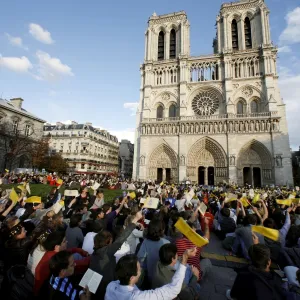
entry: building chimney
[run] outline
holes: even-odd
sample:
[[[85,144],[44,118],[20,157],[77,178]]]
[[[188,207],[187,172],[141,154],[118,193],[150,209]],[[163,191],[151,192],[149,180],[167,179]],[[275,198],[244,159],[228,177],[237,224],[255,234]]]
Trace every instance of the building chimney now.
[[[25,101],[21,98],[12,98],[11,100],[10,98],[10,103],[16,108],[21,109],[22,107],[22,102]]]
[[[71,124],[74,125],[78,125],[78,123],[74,121],[72,121]]]
[[[92,126],[92,123],[90,122],[86,122],[85,125],[90,126]]]

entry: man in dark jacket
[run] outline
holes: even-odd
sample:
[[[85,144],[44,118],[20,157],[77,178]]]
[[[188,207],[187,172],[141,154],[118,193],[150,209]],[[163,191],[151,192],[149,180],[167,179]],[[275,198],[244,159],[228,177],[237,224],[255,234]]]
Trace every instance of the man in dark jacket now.
[[[103,277],[101,282],[96,293],[96,294],[92,296],[96,299],[104,299],[106,288],[111,281],[115,280],[115,276],[114,274],[116,266],[116,262],[115,253],[120,249],[122,245],[130,235],[132,231],[136,228],[136,224],[142,217],[141,212],[138,212],[132,221],[132,223],[128,225],[117,239],[112,243],[112,234],[108,231],[104,230],[100,232],[95,236],[94,241],[94,252],[91,256],[90,265],[90,269],[102,275]]]
[[[159,255],[160,259],[156,266],[152,282],[152,288],[155,289],[171,283],[174,275],[180,264],[180,261],[178,260],[177,249],[176,245],[168,243],[162,246],[159,251]],[[199,298],[200,292],[200,286],[197,282],[199,278],[199,270],[194,267],[187,266],[187,268],[184,282],[183,283],[181,291],[178,296],[178,299],[189,300],[194,300]],[[196,253],[196,247],[195,250]]]
[[[270,270],[271,261],[270,256],[270,249],[266,246],[262,244],[254,244],[249,249],[249,256],[253,264],[239,271],[231,291],[227,291],[227,299],[246,300],[254,300],[252,299],[261,300],[277,300],[286,299],[286,293],[283,288],[283,283],[280,277],[274,272]]]

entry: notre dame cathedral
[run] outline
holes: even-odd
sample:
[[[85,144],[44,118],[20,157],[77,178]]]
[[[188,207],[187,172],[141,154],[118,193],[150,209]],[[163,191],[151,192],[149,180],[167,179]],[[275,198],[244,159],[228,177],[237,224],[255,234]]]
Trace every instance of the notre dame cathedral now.
[[[280,95],[276,65],[277,49],[271,42],[269,18],[269,11],[264,0],[242,0],[223,4],[216,20],[217,33],[213,43],[213,54],[204,56],[190,56],[190,26],[186,13],[182,11],[159,16],[154,13],[149,19],[145,39],[145,57],[140,69],[141,78],[140,97],[137,119],[133,178],[141,180],[150,180],[176,182],[188,179],[195,183],[211,185],[224,181],[241,185],[250,184],[256,187],[274,184],[279,185],[293,184],[290,149],[285,106]]]

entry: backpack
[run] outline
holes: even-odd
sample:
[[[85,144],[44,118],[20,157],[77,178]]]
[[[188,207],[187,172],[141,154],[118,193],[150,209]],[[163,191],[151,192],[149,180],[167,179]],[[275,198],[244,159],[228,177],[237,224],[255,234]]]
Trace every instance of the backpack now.
[[[33,299],[34,276],[31,272],[26,266],[22,265],[15,265],[8,270],[7,274],[8,282],[10,287],[9,292],[9,299],[16,300],[26,300]]]

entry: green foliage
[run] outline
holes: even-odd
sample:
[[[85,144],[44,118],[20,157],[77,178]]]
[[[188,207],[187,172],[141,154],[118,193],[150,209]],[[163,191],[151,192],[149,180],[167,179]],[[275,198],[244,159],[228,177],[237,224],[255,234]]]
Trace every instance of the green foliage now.
[[[31,194],[30,196],[38,196],[42,197],[42,200],[45,201],[53,186],[48,185],[44,184],[30,184]],[[122,190],[115,190],[103,189],[104,191],[104,196],[105,202],[112,202],[114,198],[118,196],[122,196]],[[16,188],[19,184],[11,184],[7,185],[1,185],[0,188],[1,190]],[[62,185],[60,189],[60,193],[63,195],[65,189],[66,189],[65,185]],[[72,190],[79,189],[77,190],[81,189],[79,183],[77,186],[73,187],[72,186]],[[91,189],[89,191],[91,196],[95,192]]]

